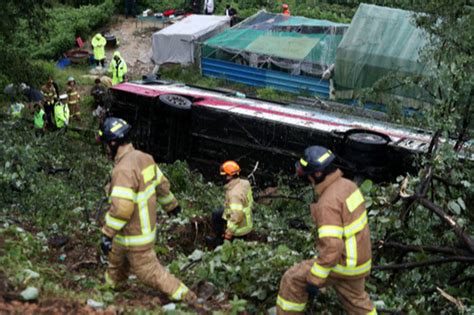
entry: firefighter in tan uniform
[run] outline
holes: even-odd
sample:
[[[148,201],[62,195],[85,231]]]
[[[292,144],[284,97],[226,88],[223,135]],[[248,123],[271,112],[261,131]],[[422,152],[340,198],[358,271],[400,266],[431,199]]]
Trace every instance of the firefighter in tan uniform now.
[[[239,165],[234,161],[226,161],[220,167],[220,175],[225,177],[226,185],[224,186],[225,190],[225,199],[224,206],[213,213],[212,218],[213,227],[216,237],[207,237],[206,240],[208,244],[218,245],[222,243],[224,239],[231,240],[234,238],[240,238],[244,239],[253,229],[252,213],[253,201],[253,195],[250,183],[248,180],[240,178],[239,175],[241,170]]]
[[[54,106],[57,98],[59,98],[58,92],[53,79],[50,75],[46,84],[42,86],[41,90],[43,97],[42,101],[44,110],[45,110],[47,127],[50,128],[55,125],[54,122]]]
[[[68,78],[67,85],[67,90],[66,90],[68,98],[68,104],[70,108],[71,112],[71,117],[75,119],[80,120],[80,115],[81,115],[79,102],[81,98],[79,93],[78,90],[75,79],[71,76]]]
[[[313,146],[306,149],[303,157],[296,164],[298,175],[309,180],[319,198],[317,203],[310,204],[311,214],[318,230],[318,236],[317,247],[319,255],[313,259],[304,261],[286,271],[281,281],[279,293],[277,299],[277,314],[303,314],[308,298],[316,297],[320,288],[330,286],[334,287],[343,306],[348,314],[376,314],[376,310],[368,295],[365,291],[365,278],[369,275],[371,267],[371,245],[367,214],[364,203],[364,198],[355,183],[342,177],[343,173],[332,164],[335,158],[334,154],[325,148],[317,146]]]
[[[168,272],[158,261],[154,248],[156,232],[156,215],[157,201],[168,214],[177,214],[181,209],[171,191],[169,182],[155,163],[151,156],[135,149],[128,139],[127,135],[131,127],[122,119],[110,117],[106,119],[99,134],[101,141],[106,143],[107,150],[115,162],[110,187],[110,195],[111,205],[105,219],[105,224],[102,229],[101,248],[108,255],[109,265],[105,275],[107,284],[114,288],[129,278],[127,273],[132,272],[145,284],[168,295],[170,299],[194,305],[197,296],[185,285],[179,280]]]

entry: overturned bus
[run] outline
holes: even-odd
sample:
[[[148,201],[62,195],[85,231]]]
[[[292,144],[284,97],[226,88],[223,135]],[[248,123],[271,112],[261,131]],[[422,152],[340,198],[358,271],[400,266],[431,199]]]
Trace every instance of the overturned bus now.
[[[133,141],[137,147],[151,154],[160,162],[172,162],[176,160],[186,160],[191,167],[199,169],[204,175],[211,177],[218,173],[219,164],[228,159],[238,160],[245,172],[251,172],[258,162],[258,168],[255,175],[261,184],[269,184],[275,173],[294,174],[294,162],[308,145],[320,145],[330,148],[337,156],[336,164],[350,176],[370,177],[375,180],[384,180],[409,171],[412,166],[414,155],[427,151],[432,134],[421,130],[415,130],[377,120],[331,112],[307,105],[281,103],[245,97],[239,93],[226,92],[159,80],[147,80],[119,84],[110,89],[111,99],[110,114],[126,119],[133,127]]]

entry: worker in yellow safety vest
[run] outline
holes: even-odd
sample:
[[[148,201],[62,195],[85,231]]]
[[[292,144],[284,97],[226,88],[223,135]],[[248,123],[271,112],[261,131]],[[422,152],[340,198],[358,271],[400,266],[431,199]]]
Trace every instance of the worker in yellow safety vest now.
[[[156,207],[158,202],[169,215],[176,215],[182,210],[171,190],[169,182],[151,156],[135,149],[130,142],[129,133],[131,126],[120,118],[109,117],[105,121],[99,133],[99,139],[104,143],[110,158],[114,160],[115,164],[109,190],[111,205],[105,217],[105,224],[102,229],[101,247],[104,254],[108,256],[109,264],[105,275],[106,283],[114,289],[128,279],[129,272],[135,274],[140,281],[154,289],[167,294],[170,299],[184,302],[196,306],[197,297],[187,286],[166,270],[158,261],[154,248],[157,230],[156,226],[157,216]]]
[[[62,94],[59,96],[59,100],[54,106],[54,112],[55,126],[59,129],[67,127],[69,124],[70,113],[69,108],[67,102],[67,94]]]
[[[280,288],[277,299],[277,315],[284,315],[303,314],[308,300],[317,296],[320,288],[327,287],[334,287],[344,308],[348,314],[377,314],[376,310],[368,295],[365,291],[365,278],[369,275],[371,267],[371,244],[367,213],[362,193],[354,182],[344,178],[342,172],[334,166],[335,155],[328,149],[318,146],[311,146],[305,150],[304,155],[296,164],[298,176],[308,181],[314,188],[315,194],[319,196],[318,201],[310,206],[312,217],[316,225],[318,233],[317,248],[319,253],[317,257],[297,264],[286,271],[280,283]]]
[[[44,133],[45,129],[45,113],[43,109],[39,103],[34,104],[34,114],[33,112],[34,120],[34,124],[35,132],[36,136],[40,136]]]
[[[94,59],[97,66],[102,65],[100,66],[105,67],[105,57],[106,59],[105,52],[105,47],[107,43],[106,39],[101,33],[97,33],[92,39],[91,44],[93,48]]]
[[[224,207],[223,207],[212,213],[212,221],[215,237],[206,236],[206,242],[210,245],[218,245],[222,243],[224,239],[229,240],[236,238],[246,239],[253,228],[252,209],[254,200],[251,186],[249,180],[239,177],[242,168],[234,161],[230,160],[223,163],[220,167],[220,175],[225,177],[226,184],[224,185],[225,193]]]
[[[125,81],[125,76],[127,73],[127,67],[126,63],[122,57],[121,56],[119,51],[115,51],[111,62],[109,68],[109,72],[113,73],[112,74],[112,84],[115,85],[124,81]]]

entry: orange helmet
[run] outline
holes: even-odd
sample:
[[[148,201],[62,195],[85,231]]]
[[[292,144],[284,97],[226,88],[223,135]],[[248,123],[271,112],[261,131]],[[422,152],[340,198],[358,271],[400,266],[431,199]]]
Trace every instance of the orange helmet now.
[[[288,4],[284,4],[283,3],[282,8],[287,9],[289,8]]]
[[[241,168],[240,170],[240,166],[234,161],[230,160],[225,162],[220,166],[220,175],[229,175],[233,176],[235,175],[239,175]]]

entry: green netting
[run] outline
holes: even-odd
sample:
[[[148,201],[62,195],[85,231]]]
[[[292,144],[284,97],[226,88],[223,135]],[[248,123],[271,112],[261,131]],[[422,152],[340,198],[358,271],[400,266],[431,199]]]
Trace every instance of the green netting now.
[[[276,37],[271,35],[264,35],[259,37],[247,46],[247,51],[262,54],[275,56],[281,58],[300,60],[304,60],[307,56],[311,56],[311,53],[315,46],[319,43],[319,39],[313,39],[308,37],[280,36]]]
[[[425,74],[425,66],[420,60],[419,51],[427,44],[427,38],[423,31],[415,26],[413,22],[413,12],[370,5],[361,4],[358,9],[349,28],[339,46],[337,50],[335,74],[336,97],[341,98],[357,98],[362,89],[371,87],[379,80],[391,73],[401,77],[414,74],[421,75]],[[405,88],[398,82],[393,82],[393,86],[388,86],[387,94],[413,99],[426,100],[426,96],[420,88]],[[417,105],[416,101],[409,105]]]
[[[262,11],[232,28],[227,30],[204,42],[202,50],[204,57],[237,62],[257,67],[288,71],[294,74],[302,74],[319,75],[330,66],[335,63],[336,50],[348,25],[326,21],[268,13]]]

